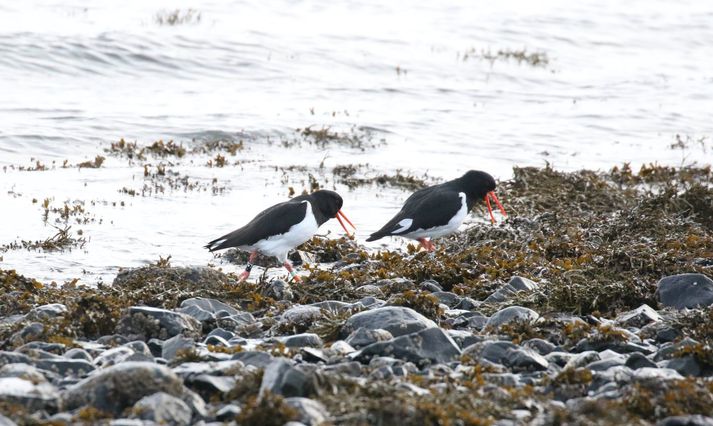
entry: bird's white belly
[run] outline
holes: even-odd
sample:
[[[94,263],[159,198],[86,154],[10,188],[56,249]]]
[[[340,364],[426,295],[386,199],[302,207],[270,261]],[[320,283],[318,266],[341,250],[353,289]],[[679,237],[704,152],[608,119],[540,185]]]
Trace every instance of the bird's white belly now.
[[[461,207],[446,225],[434,227],[426,229],[418,229],[403,235],[402,236],[413,239],[428,238],[438,238],[452,233],[458,230],[458,229],[468,215],[468,210],[465,193],[460,192],[459,196],[461,199]]]
[[[270,238],[260,240],[251,247],[258,250],[265,255],[277,257],[281,262],[285,261],[289,251],[307,241],[316,233],[319,227],[313,214],[311,204],[307,200],[307,211],[303,221],[292,226],[286,233],[269,237]]]

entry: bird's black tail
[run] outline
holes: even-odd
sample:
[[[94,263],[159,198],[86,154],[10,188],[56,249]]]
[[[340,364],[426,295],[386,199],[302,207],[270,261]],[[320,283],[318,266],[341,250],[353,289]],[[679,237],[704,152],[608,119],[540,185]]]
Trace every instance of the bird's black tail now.
[[[210,242],[203,247],[206,248],[211,252],[225,248],[229,247],[231,246],[228,241],[227,235],[222,237],[221,237]]]

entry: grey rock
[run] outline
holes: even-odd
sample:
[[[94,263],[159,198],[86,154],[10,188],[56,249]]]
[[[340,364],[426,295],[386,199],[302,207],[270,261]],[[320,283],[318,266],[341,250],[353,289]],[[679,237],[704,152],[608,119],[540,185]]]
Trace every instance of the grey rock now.
[[[299,396],[308,396],[311,388],[311,383],[307,375],[300,370],[294,367],[284,359],[279,358],[274,360],[265,369],[259,393],[261,397],[268,391],[274,394],[279,394],[286,397]]]
[[[236,419],[234,418],[239,415],[242,411],[241,407],[237,405],[233,404],[228,404],[218,410],[215,415],[217,421],[226,422]]]
[[[325,310],[339,313],[348,312],[355,308],[355,304],[340,301],[332,300],[323,301],[314,303],[307,306],[313,306]]]
[[[584,367],[592,371],[601,371],[608,370],[613,367],[625,365],[626,358],[624,356],[612,357],[591,362]]]
[[[633,352],[635,353],[631,353],[625,363],[625,365],[633,370],[646,367],[657,368],[657,364],[642,354],[638,352]]]
[[[586,351],[578,354],[569,360],[566,364],[564,368],[567,369],[574,369],[578,368],[583,367],[593,362],[601,360],[600,352],[594,351]]]
[[[330,352],[340,356],[344,356],[356,351],[357,350],[344,340],[338,340],[332,344],[329,348]]]
[[[182,352],[189,351],[195,347],[195,343],[192,339],[184,337],[183,335],[178,334],[164,342],[162,348],[162,357],[169,361],[174,359],[178,354]]]
[[[280,324],[284,327],[296,327],[300,328],[309,326],[315,321],[321,319],[322,315],[320,308],[314,306],[304,305],[296,305],[291,308],[283,312],[280,318]]]
[[[379,296],[383,296],[385,294],[380,287],[376,285],[372,284],[368,284],[357,287],[355,290],[355,292],[361,295]]]
[[[50,371],[58,374],[61,376],[73,375],[78,376],[82,376],[95,370],[95,365],[85,360],[79,359],[53,358],[55,359],[41,359],[34,362],[35,366],[41,369]]]
[[[235,386],[237,382],[236,378],[232,376],[218,376],[211,374],[200,374],[198,375],[191,375],[185,379],[185,383],[187,386],[196,392],[205,400],[210,400],[216,395],[221,395],[230,392]]]
[[[702,274],[690,273],[664,277],[660,280],[657,285],[656,295],[662,304],[667,307],[672,307],[677,309],[701,307],[707,307],[713,304],[713,280]]]
[[[158,392],[149,396],[145,396],[135,403],[132,409],[132,418],[147,420],[162,424],[178,426],[188,425],[191,423],[192,413],[187,404],[180,399],[164,392]]]
[[[662,380],[679,380],[684,378],[679,373],[672,369],[666,368],[651,368],[646,367],[635,370],[632,375],[632,379],[639,382],[644,381],[648,381],[658,383]]]
[[[463,355],[477,360],[482,359],[503,365],[516,371],[533,371],[544,370],[548,368],[549,362],[542,356],[530,349],[520,347],[510,342],[504,341],[484,341],[471,345],[463,350]]]
[[[215,299],[205,298],[197,297],[199,298],[190,298],[183,301],[180,306],[179,311],[183,308],[194,306],[204,311],[214,314],[218,313],[220,311],[225,311],[229,313],[229,315],[236,315],[240,313],[237,309],[220,301]]]
[[[95,365],[101,368],[110,366],[125,361],[129,357],[135,353],[133,349],[125,346],[120,346],[108,350],[104,352],[97,356],[94,360],[94,365]]]
[[[129,348],[135,352],[149,356],[153,355],[149,347],[145,342],[140,340],[136,340],[125,344],[122,346]]]
[[[546,340],[538,338],[534,338],[523,342],[523,346],[527,348],[531,349],[541,355],[546,355],[556,350],[556,346],[550,342]]]
[[[38,383],[47,382],[47,380],[41,371],[36,368],[35,366],[22,363],[15,363],[13,364],[8,364],[0,368],[0,378],[11,377],[21,378],[32,382],[33,383]]]
[[[127,343],[131,340],[120,334],[115,334],[111,335],[103,336],[96,340],[96,343],[107,346],[113,346],[122,345]]]
[[[44,331],[44,324],[36,322],[27,325],[22,329],[13,334],[8,340],[13,346],[17,347],[29,342],[37,340],[41,337]]]
[[[291,397],[285,399],[285,403],[298,411],[299,415],[299,421],[308,426],[317,426],[326,423],[329,419],[330,416],[327,410],[322,403],[311,399],[300,397]]]
[[[517,306],[511,306],[500,310],[493,315],[487,322],[485,326],[487,328],[497,328],[503,325],[515,322],[524,322],[528,323],[536,320],[540,317],[538,313],[528,308]]]
[[[71,410],[82,406],[89,405],[101,410],[113,413],[117,415],[145,396],[160,392],[164,392],[177,397],[184,396],[184,388],[181,380],[167,367],[152,363],[140,362],[124,362],[96,372],[89,377],[70,387],[62,393],[63,405],[65,410]]]
[[[121,319],[117,329],[120,334],[127,336],[132,340],[140,339],[145,341],[151,338],[155,338],[166,339],[181,334],[194,337],[199,337],[202,329],[200,322],[188,315],[178,312],[157,308],[145,306],[133,306],[128,309],[128,313]]]
[[[661,364],[662,367],[671,369],[676,371],[683,376],[701,376],[702,368],[698,361],[694,357],[689,355],[664,361]]]
[[[532,291],[538,288],[538,284],[533,281],[523,277],[517,276],[513,276],[509,282],[501,287],[485,299],[485,303],[503,302],[518,292],[523,291]]]
[[[344,341],[357,349],[364,347],[377,342],[391,340],[394,336],[389,331],[382,329],[371,329],[360,327],[351,333]]]
[[[373,356],[391,356],[420,365],[426,365],[432,363],[444,363],[452,361],[461,354],[459,347],[448,334],[439,328],[429,328],[407,335],[399,336],[390,341],[374,343],[349,356],[355,359],[362,361],[370,360]]]
[[[64,344],[43,342],[39,341],[33,341],[27,343],[16,349],[17,352],[25,353],[33,357],[50,358],[55,357],[55,355],[60,355],[66,350],[66,346]],[[34,355],[34,353],[43,354],[45,355]]]
[[[56,387],[44,381],[37,383],[18,377],[0,377],[0,400],[22,405],[34,411],[39,410],[43,410],[54,411],[58,405],[60,395]]]
[[[229,340],[235,336],[235,334],[231,331],[221,328],[215,328],[207,335],[208,337],[213,336],[217,336],[222,338],[226,340]]]
[[[217,335],[207,336],[203,343],[206,345],[220,346],[229,347],[231,346],[229,342],[225,339]]]
[[[0,426],[17,426],[17,424],[13,421],[1,414],[0,415]]]
[[[438,298],[439,302],[449,307],[449,308],[453,308],[459,304],[461,300],[461,297],[451,292],[442,291],[438,291],[431,294],[437,298]]]
[[[273,362],[274,358],[273,356],[267,353],[259,351],[246,351],[242,352],[239,352],[233,355],[231,359],[240,361],[244,364],[254,366],[258,368],[265,368]]]
[[[713,418],[705,416],[698,414],[693,415],[689,415],[673,416],[667,417],[659,421],[655,426],[713,426]]]
[[[370,296],[366,296],[361,299],[355,303],[355,307],[358,306],[369,309],[373,309],[385,306],[386,301]]]
[[[477,309],[481,304],[481,302],[479,302],[469,297],[462,297],[460,301],[457,305],[453,307],[457,309],[472,310]]]
[[[49,304],[38,306],[29,311],[26,318],[31,321],[38,321],[52,319],[64,315],[67,311],[67,307],[63,304],[57,303]]]
[[[439,284],[439,283],[434,280],[426,280],[422,282],[421,281],[420,287],[422,290],[426,290],[432,292],[436,292],[443,291],[442,287]]]
[[[293,335],[281,337],[277,337],[277,340],[284,344],[287,347],[295,348],[310,347],[318,348],[323,346],[323,342],[321,338],[316,334],[312,333],[302,333]]]
[[[6,365],[6,364],[19,363],[32,364],[32,359],[26,355],[14,352],[8,351],[0,351],[0,367]]]
[[[89,362],[93,362],[93,358],[86,350],[79,348],[73,348],[66,351],[63,356],[69,359],[81,359],[85,360]]]
[[[621,314],[616,318],[615,323],[624,327],[632,327],[641,328],[650,323],[661,321],[661,316],[656,311],[646,304],[643,304],[638,308]]]
[[[270,282],[261,292],[262,296],[270,297],[276,300],[281,300],[288,301],[293,299],[294,295],[292,290],[289,284],[282,280],[276,279]]]
[[[549,362],[556,365],[560,367],[564,367],[569,361],[578,355],[566,352],[554,351],[544,356],[545,358]]]
[[[431,320],[410,308],[394,306],[388,306],[374,309],[356,314],[350,317],[345,323],[342,328],[342,337],[346,337],[352,332],[359,328],[376,329],[383,329],[388,331],[395,337],[408,334],[430,328],[435,328],[438,326]]]
[[[147,341],[147,346],[148,346],[151,353],[154,357],[161,357],[162,355],[162,350],[164,341],[160,339],[152,338]]]

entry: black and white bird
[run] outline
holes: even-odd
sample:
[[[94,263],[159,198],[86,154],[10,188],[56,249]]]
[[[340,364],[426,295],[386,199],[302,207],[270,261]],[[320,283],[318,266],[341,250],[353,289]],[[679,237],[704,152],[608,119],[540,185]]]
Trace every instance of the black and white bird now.
[[[374,241],[387,236],[398,236],[419,241],[420,245],[428,251],[432,251],[436,248],[430,240],[456,232],[477,200],[484,200],[490,214],[491,222],[495,222],[490,202],[491,198],[497,205],[504,216],[508,215],[495,194],[496,182],[487,172],[471,170],[459,178],[437,185],[422,189],[414,193],[407,199],[402,208],[391,220],[378,231],[373,233],[366,241]]]
[[[349,236],[349,232],[341,218],[345,219],[352,227],[356,229],[349,219],[340,211],[344,201],[341,196],[335,192],[326,190],[320,190],[313,193],[296,197],[288,201],[277,204],[261,212],[246,225],[228,234],[209,242],[206,246],[211,252],[222,249],[236,247],[241,250],[251,252],[247,267],[240,277],[241,282],[247,279],[258,251],[264,255],[276,257],[285,267],[293,279],[300,281],[287,258],[288,252],[311,238],[322,224],[335,217]]]

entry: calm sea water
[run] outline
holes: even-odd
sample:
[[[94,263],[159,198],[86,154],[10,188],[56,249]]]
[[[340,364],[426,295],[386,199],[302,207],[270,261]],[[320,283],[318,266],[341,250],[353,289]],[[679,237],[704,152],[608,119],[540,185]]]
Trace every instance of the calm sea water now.
[[[286,198],[288,186],[304,189],[309,173],[331,188],[333,166],[355,163],[369,164],[367,175],[399,170],[446,180],[474,167],[507,179],[513,166],[550,164],[560,169],[607,168],[623,162],[679,164],[686,162],[710,163],[713,156],[713,3],[708,1],[508,1],[492,2],[270,1],[126,1],[30,1],[0,3],[0,166],[10,167],[0,174],[0,243],[47,238],[55,229],[43,222],[41,202],[48,197],[52,206],[83,204],[89,223],[72,225],[90,240],[84,248],[58,254],[13,249],[1,254],[0,265],[45,280],[62,281],[76,277],[89,284],[111,279],[118,267],[137,266],[170,254],[175,265],[203,265],[215,261],[200,245],[244,223],[261,209]],[[101,169],[63,169],[58,165],[91,159],[119,137],[144,144],[170,138],[192,147],[192,139],[244,138],[246,149],[228,160],[244,163],[221,168],[206,167],[208,156],[190,156],[174,163],[173,169],[208,188],[214,178],[226,189],[215,196],[211,191],[171,191],[147,197],[132,197],[119,190],[143,186],[143,166],[110,156]],[[397,189],[366,188],[350,191],[338,185],[346,200],[345,207],[363,238],[391,216],[407,194]],[[377,146],[363,150],[342,146],[281,146],[279,140],[293,140],[306,125],[346,132],[366,127]],[[482,59],[483,53],[524,51],[544,55],[548,63],[534,65],[514,59]],[[676,134],[698,141],[683,150],[670,148]],[[8,166],[29,166],[38,161],[56,168],[45,171],[19,171]],[[175,9],[179,10],[176,26],[166,23]],[[338,225],[330,222],[323,230],[338,233]],[[286,176],[277,167],[298,167]]]

